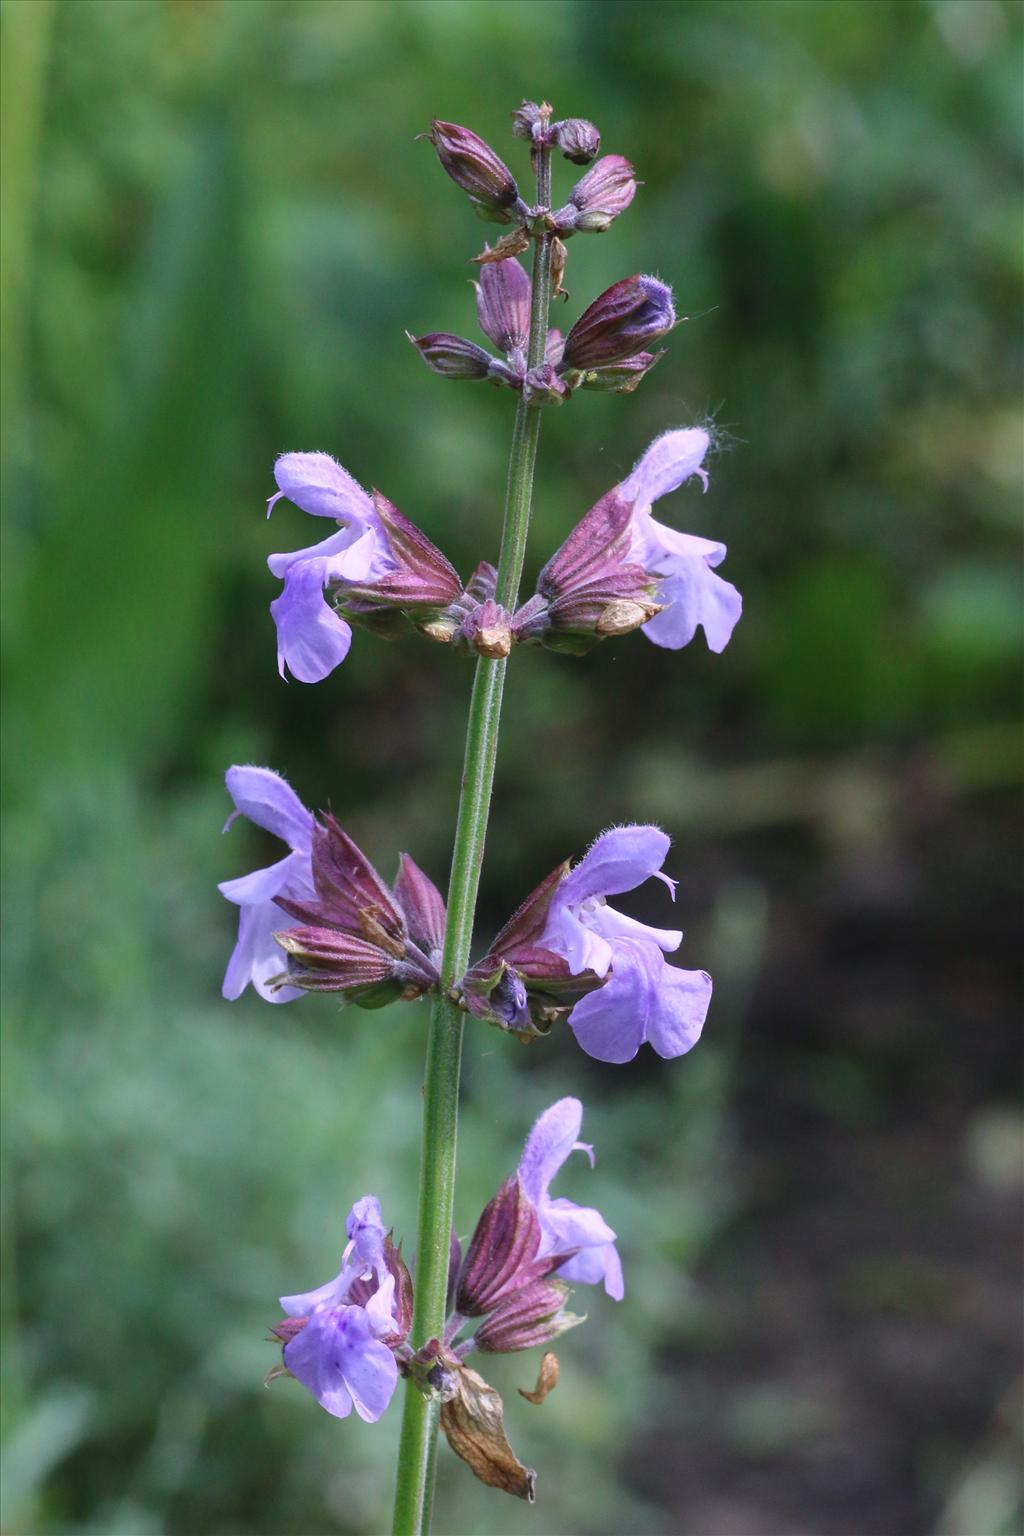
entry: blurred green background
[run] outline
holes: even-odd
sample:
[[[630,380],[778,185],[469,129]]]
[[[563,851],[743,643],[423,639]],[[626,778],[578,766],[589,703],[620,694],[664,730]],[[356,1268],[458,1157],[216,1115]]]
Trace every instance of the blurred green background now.
[[[467,1232],[538,1111],[566,1091],[582,1095],[599,1163],[567,1168],[561,1191],[601,1208],[620,1234],[627,1300],[587,1295],[588,1324],[562,1341],[562,1384],[541,1410],[518,1399],[536,1357],[498,1361],[513,1443],[540,1474],[535,1510],[483,1489],[442,1450],[438,1532],[688,1533],[692,1536],[995,1536],[1016,1531],[1020,1193],[1016,951],[1019,915],[1020,7],[998,0],[679,4],[671,0],[344,0],[8,0],[3,17],[6,822],[4,1532],[141,1535],[379,1533],[388,1522],[398,1406],[377,1426],[331,1421],[291,1382],[263,1389],[276,1298],[333,1274],[344,1211],[370,1188],[408,1242],[413,1237],[423,1008],[341,1013],[328,997],[277,1008],[218,996],[235,920],[214,884],[276,856],[271,840],[241,825],[222,841],[227,763],[270,763],[314,806],[329,802],[385,872],[403,847],[445,881],[470,669],[438,648],[357,636],[345,667],[314,689],[276,677],[266,555],[322,536],[294,507],[262,518],[276,452],[325,448],[424,526],[463,573],[495,551],[513,402],[510,394],[434,379],[407,346],[402,330],[474,332],[468,262],[485,232],[417,136],[435,115],[471,124],[527,175],[507,115],[524,94],[597,121],[607,149],[631,156],[645,185],[609,235],[570,243],[568,319],[620,275],[652,269],[673,282],[687,322],[636,396],[581,395],[544,420],[528,576],[658,431],[711,416],[732,440],[705,497],[681,491],[666,520],[725,542],[746,613],[726,653],[660,651],[633,635],[580,662],[533,651],[514,658],[481,904],[481,939],[549,867],[617,819],[657,819],[673,834],[684,964],[711,969],[717,990],[704,1042],[686,1061],[605,1068],[583,1057],[566,1032],[528,1051],[482,1028],[468,1036],[458,1226]],[[665,924],[665,904],[641,891],[630,910]]]

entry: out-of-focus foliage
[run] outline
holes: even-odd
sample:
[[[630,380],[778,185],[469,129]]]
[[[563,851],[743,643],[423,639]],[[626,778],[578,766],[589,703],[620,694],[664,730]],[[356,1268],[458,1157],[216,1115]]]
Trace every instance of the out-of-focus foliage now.
[[[275,1298],[331,1274],[347,1204],[370,1188],[407,1239],[414,1225],[423,1010],[339,1014],[328,998],[277,1008],[217,995],[234,919],[213,888],[269,851],[241,826],[220,842],[227,762],[264,761],[285,772],[309,804],[331,805],[385,869],[405,847],[443,882],[454,812],[469,669],[438,648],[357,637],[344,669],[316,689],[276,678],[266,554],[321,534],[292,507],[261,518],[277,451],[325,448],[419,521],[464,574],[496,549],[512,396],[431,377],[402,330],[474,332],[469,260],[485,233],[417,136],[435,115],[472,124],[527,177],[506,116],[525,93],[599,122],[607,149],[631,156],[645,185],[609,235],[570,244],[568,318],[617,277],[651,268],[673,282],[687,322],[635,397],[580,396],[544,420],[530,571],[663,428],[712,418],[723,442],[708,497],[679,493],[674,521],[724,541],[747,611],[726,654],[665,654],[633,635],[580,662],[533,653],[514,658],[482,899],[482,938],[546,870],[614,819],[659,819],[675,836],[685,963],[713,970],[718,987],[706,1041],[687,1062],[601,1070],[563,1037],[525,1051],[479,1028],[468,1039],[459,1224],[468,1229],[542,1106],[580,1091],[599,1166],[568,1171],[565,1192],[602,1207],[621,1234],[627,1302],[587,1297],[588,1325],[564,1340],[562,1384],[541,1410],[518,1400],[534,1357],[498,1363],[515,1446],[540,1471],[540,1515],[480,1489],[447,1458],[441,1468],[439,1531],[840,1531],[837,1498],[880,1536],[938,1518],[1012,1530],[1014,1475],[995,1407],[1008,1382],[1002,1259],[971,1275],[930,1239],[951,1222],[974,1252],[1005,1227],[1017,1123],[1006,1111],[1005,915],[1015,900],[1008,819],[1019,681],[1019,8],[999,0],[680,4],[673,0],[294,0],[8,0],[3,17],[3,351],[7,820],[4,1530],[21,1533],[378,1532],[386,1522],[398,1419],[337,1425],[288,1382],[263,1392]],[[918,1384],[890,1446],[845,1463],[860,1420],[891,1409],[890,1378],[862,1383],[828,1320],[895,1316],[974,1338],[976,1371],[945,1419],[921,1417],[932,1388],[902,1333],[894,1378]],[[841,1240],[808,1213],[806,1161],[820,1168],[819,1197],[845,1188],[821,1150],[902,1157],[898,1196],[846,1189]],[[890,958],[861,957],[849,910],[884,915]],[[899,1229],[882,1257],[857,1223],[870,1208]],[[785,1328],[802,1308],[822,1326],[818,1349]]]

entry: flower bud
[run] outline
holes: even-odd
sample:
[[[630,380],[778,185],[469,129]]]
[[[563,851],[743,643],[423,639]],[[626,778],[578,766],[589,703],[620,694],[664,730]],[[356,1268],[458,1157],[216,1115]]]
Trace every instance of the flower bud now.
[[[482,265],[479,283],[475,284],[478,318],[481,330],[505,356],[525,353],[530,330],[531,280],[515,257]]]
[[[562,1310],[570,1288],[560,1281],[546,1279],[533,1282],[509,1296],[486,1319],[474,1335],[475,1349],[484,1352],[516,1352],[547,1344],[559,1335],[584,1321],[584,1317]]]
[[[518,383],[508,368],[473,341],[447,333],[431,333],[418,338],[409,335],[409,339],[432,371],[445,378],[480,380],[489,378],[496,383]]]
[[[632,202],[637,186],[634,170],[630,162],[620,155],[608,155],[599,160],[574,187],[568,204],[554,215],[557,226],[563,234],[575,232],[603,232]]]
[[[665,334],[676,323],[671,288],[652,276],[636,275],[617,283],[600,295],[579,318],[567,337],[560,371],[592,369],[616,363],[643,350],[647,343]]]
[[[316,926],[302,926],[281,931],[274,936],[288,957],[288,966],[282,983],[309,991],[327,991],[345,994],[349,1000],[365,1007],[379,1007],[405,996],[418,996],[433,984],[424,973],[416,974],[403,968],[395,957],[373,944],[355,936]],[[292,916],[299,913],[292,907]]]
[[[596,391],[630,393],[635,391],[646,375],[660,360],[664,353],[664,349],[655,353],[640,352],[615,364],[586,372],[576,381],[576,387]]]
[[[512,113],[512,135],[531,142],[535,136],[535,130],[540,127],[542,120],[542,113],[541,108],[537,103],[524,99],[521,103],[519,108]]]
[[[554,124],[551,131],[555,144],[565,158],[575,164],[586,165],[592,161],[598,152],[601,140],[600,132],[592,122],[578,118],[572,118]]]
[[[498,222],[512,222],[511,209],[520,201],[517,185],[507,166],[482,138],[463,126],[434,120],[429,136],[442,166],[454,182],[467,192],[479,210],[497,216]]]

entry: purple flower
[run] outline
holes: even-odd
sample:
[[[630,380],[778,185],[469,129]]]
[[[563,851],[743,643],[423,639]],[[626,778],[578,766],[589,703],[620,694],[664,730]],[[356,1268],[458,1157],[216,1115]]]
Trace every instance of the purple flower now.
[[[617,494],[633,506],[633,533],[628,558],[659,579],[657,597],[664,609],[642,627],[653,644],[676,650],[691,642],[699,625],[703,627],[709,648],[719,654],[727,645],[742,610],[742,597],[735,587],[714,572],[726,555],[726,545],[676,531],[655,521],[651,515],[652,504],[696,474],[707,488],[708,475],[702,465],[710,445],[710,435],[700,427],[667,432],[653,441],[630,474],[617,488]]]
[[[351,629],[324,598],[324,589],[335,582],[372,582],[392,569],[394,561],[371,498],[341,466],[326,453],[285,453],[276,462],[274,471],[279,490],[268,502],[268,514],[283,496],[311,515],[332,518],[342,527],[319,544],[293,552],[270,555],[267,563],[272,573],[285,581],[283,593],[270,605],[278,636],[278,668],[282,678],[288,669],[297,680],[309,683],[320,681],[345,659],[351,643]]]
[[[398,1371],[392,1345],[402,1342],[409,1328],[408,1275],[382,1224],[379,1203],[374,1196],[365,1196],[354,1205],[345,1224],[349,1240],[338,1276],[313,1291],[279,1298],[287,1318],[273,1330],[284,1342],[283,1363],[329,1413],[342,1419],[354,1408],[361,1418],[372,1423],[382,1416],[396,1387]]]
[[[550,1198],[548,1187],[573,1150],[584,1150],[593,1162],[592,1148],[579,1141],[583,1110],[580,1101],[569,1096],[555,1103],[539,1117],[527,1139],[518,1168],[519,1181],[539,1216],[542,1234],[539,1255],[576,1251],[556,1272],[561,1278],[582,1283],[603,1283],[607,1294],[618,1301],[624,1294],[621,1264],[615,1245],[615,1233],[595,1209],[580,1207],[565,1198]]]
[[[286,842],[292,852],[273,865],[219,885],[221,893],[240,908],[238,938],[223,981],[223,996],[232,1000],[239,997],[249,983],[269,1002],[283,1003],[303,995],[299,989],[285,986],[273,991],[268,983],[284,970],[284,958],[273,933],[289,923],[282,908],[276,905],[278,898],[307,901],[315,895],[311,864],[311,853],[314,819],[282,777],[267,768],[234,765],[226,774],[227,787],[236,807],[224,830],[241,814]]]
[[[674,882],[660,872],[670,844],[666,834],[654,826],[626,826],[605,831],[554,892],[540,944],[565,956],[574,973],[589,970],[606,981],[575,1004],[568,1021],[582,1049],[597,1059],[618,1064],[633,1059],[646,1040],[662,1058],[674,1058],[690,1050],[700,1036],[712,993],[712,980],[704,971],[687,971],[668,965],[663,955],[680,947],[682,931],[656,929],[616,911],[605,898],[634,889],[652,876],[662,880],[674,894]]]

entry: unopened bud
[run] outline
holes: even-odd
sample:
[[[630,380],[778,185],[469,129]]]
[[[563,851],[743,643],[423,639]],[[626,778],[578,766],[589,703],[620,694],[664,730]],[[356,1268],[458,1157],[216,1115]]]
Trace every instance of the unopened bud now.
[[[512,114],[512,134],[516,137],[530,141],[535,137],[534,130],[538,128],[542,121],[541,107],[536,103],[524,99],[516,110]]]
[[[480,211],[496,216],[499,222],[511,222],[513,215],[511,211],[520,200],[516,182],[507,166],[482,138],[463,126],[434,120],[429,136],[442,166],[453,181],[469,194]]]
[[[671,289],[655,277],[637,275],[618,282],[598,297],[577,321],[567,336],[561,368],[563,372],[569,369],[589,370],[619,362],[643,350],[646,344],[664,335],[676,323]]]
[[[517,259],[510,258],[484,264],[476,288],[478,320],[482,331],[500,351],[508,356],[524,353],[529,335],[531,300],[531,281]]]
[[[566,159],[576,164],[587,165],[592,161],[598,152],[601,140],[600,132],[592,122],[578,118],[572,118],[553,124],[552,131],[555,145]]]
[[[498,376],[498,369],[507,370],[483,348],[473,341],[448,333],[431,333],[418,338],[407,333],[410,341],[433,371],[444,378],[480,380]]]
[[[637,186],[633,166],[624,156],[608,155],[599,160],[574,187],[568,204],[554,215],[556,224],[562,233],[605,231],[616,217],[631,204]]]
[[[562,1333],[584,1321],[583,1317],[562,1310],[570,1289],[563,1283],[548,1278],[530,1284],[508,1297],[485,1320],[474,1336],[475,1348],[483,1352],[516,1352],[547,1344]]]

